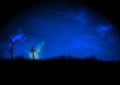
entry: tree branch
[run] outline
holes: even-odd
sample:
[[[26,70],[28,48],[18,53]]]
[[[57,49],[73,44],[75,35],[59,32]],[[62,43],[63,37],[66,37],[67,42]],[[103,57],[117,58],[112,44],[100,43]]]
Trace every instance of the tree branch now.
[[[11,44],[15,44],[14,43],[10,37],[8,33],[7,36]]]
[[[15,44],[22,43],[22,40],[24,43],[23,39],[24,41],[25,35],[23,35],[23,37],[21,39],[17,40],[14,42]]]
[[[15,41],[14,44],[19,44],[25,42],[25,41],[23,41],[25,37],[25,30],[23,29],[23,35],[21,39]],[[23,41],[23,42],[22,42]]]

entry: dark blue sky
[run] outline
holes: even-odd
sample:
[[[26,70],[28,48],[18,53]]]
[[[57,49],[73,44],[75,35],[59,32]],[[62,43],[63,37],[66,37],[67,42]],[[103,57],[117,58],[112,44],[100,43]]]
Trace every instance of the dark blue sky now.
[[[14,56],[19,56],[24,54],[25,58],[30,58],[30,54],[29,50],[30,50],[33,45],[37,51],[36,52],[36,57],[40,59],[46,59],[62,55],[71,55],[78,58],[86,58],[90,56],[95,56],[95,58],[103,60],[119,60],[120,58],[120,53],[119,38],[117,32],[117,27],[110,21],[109,17],[105,17],[104,14],[100,13],[100,12],[93,9],[88,6],[81,4],[81,6],[77,6],[73,3],[58,3],[47,3],[40,5],[38,3],[16,13],[16,16],[12,17],[9,21],[4,27],[10,34],[11,32],[11,36],[14,40],[20,38],[22,34],[22,30],[20,29],[24,28],[27,35],[26,37],[27,41],[27,42],[24,43],[19,45],[16,45],[14,49]],[[9,58],[9,47],[10,45],[8,41],[4,40],[4,44],[3,42],[0,43],[1,45],[1,50],[5,49],[3,55],[7,58]]]

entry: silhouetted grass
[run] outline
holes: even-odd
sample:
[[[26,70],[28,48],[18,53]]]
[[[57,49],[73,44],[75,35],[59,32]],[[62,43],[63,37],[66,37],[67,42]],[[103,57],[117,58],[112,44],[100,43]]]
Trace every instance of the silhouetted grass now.
[[[54,63],[55,61],[55,63],[59,62],[63,63],[61,62],[70,63],[95,63],[93,64],[102,63],[100,64],[105,63],[116,63],[114,64],[119,63],[120,63],[119,61],[114,62],[116,61],[104,61],[95,59],[95,57],[93,56],[87,57],[89,58],[82,59],[70,56],[60,56],[49,59],[44,60],[40,59],[42,60],[31,60],[27,59],[29,60],[23,58],[25,57],[22,56],[18,56],[20,57],[17,57],[12,60],[8,59],[9,60],[5,59],[1,59],[0,62],[12,62],[10,61],[15,62],[26,62],[24,63],[30,62],[28,63],[33,62],[37,62],[38,63],[43,62],[47,62]]]

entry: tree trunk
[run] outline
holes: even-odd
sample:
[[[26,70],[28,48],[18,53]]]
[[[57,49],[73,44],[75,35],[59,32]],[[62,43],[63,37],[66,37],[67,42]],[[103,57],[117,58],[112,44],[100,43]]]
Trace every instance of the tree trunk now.
[[[11,46],[10,50],[11,60],[13,60],[13,46]]]

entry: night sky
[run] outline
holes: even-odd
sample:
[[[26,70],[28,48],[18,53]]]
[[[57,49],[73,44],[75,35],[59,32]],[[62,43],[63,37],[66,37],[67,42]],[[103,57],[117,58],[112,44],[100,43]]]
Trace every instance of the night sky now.
[[[0,37],[0,54],[1,58],[11,59],[10,58],[10,54],[9,49],[11,45],[9,41],[6,36],[6,33],[9,33],[11,38],[12,38],[12,41],[18,40],[23,36],[23,32],[25,32],[25,42],[15,45],[14,50],[14,57],[23,56],[27,59],[31,59],[32,55],[30,51],[33,46],[36,50],[35,54],[35,58],[38,59],[48,59],[59,56],[63,55],[66,56],[73,56],[73,57],[82,59],[87,58],[91,56],[95,56],[96,59],[105,60],[103,61],[114,60],[120,60],[120,47],[119,42],[120,44],[119,31],[119,21],[120,19],[118,11],[117,2],[110,2],[100,1],[92,2],[94,1],[89,1],[67,0],[62,1],[58,0],[53,0],[51,1],[49,0],[29,2],[24,0],[25,1],[20,1],[18,0],[18,2],[13,2],[16,4],[13,4],[11,0],[11,2],[2,2],[8,7],[3,10],[1,5],[1,21],[0,28],[1,26]],[[113,8],[113,5],[117,5],[115,6]]]

